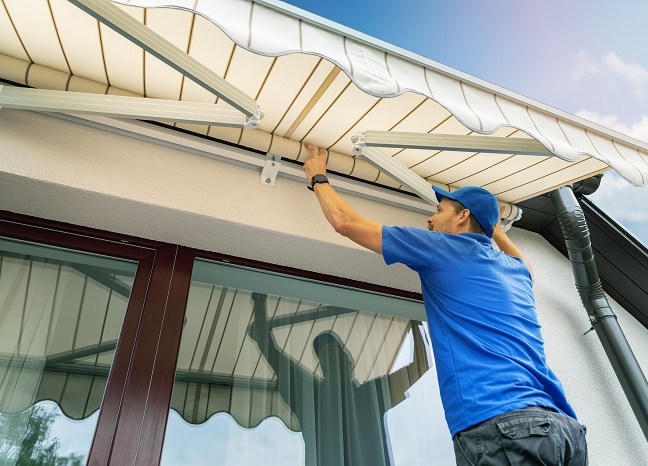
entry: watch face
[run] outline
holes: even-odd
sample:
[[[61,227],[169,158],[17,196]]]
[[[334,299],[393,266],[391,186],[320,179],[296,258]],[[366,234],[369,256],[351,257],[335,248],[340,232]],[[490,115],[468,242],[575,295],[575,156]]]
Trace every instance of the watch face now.
[[[317,174],[312,177],[311,182],[311,186],[308,186],[309,189],[312,190],[314,185],[318,183],[327,183],[329,182],[327,177],[326,176],[321,174]]]

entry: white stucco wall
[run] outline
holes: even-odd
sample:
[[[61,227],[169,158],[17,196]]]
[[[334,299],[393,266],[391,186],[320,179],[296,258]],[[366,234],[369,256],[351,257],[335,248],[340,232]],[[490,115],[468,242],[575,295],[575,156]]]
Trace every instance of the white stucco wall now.
[[[587,316],[576,290],[569,261],[539,235],[522,230],[512,229],[510,236],[527,256],[533,265],[535,274],[534,289],[537,301],[537,310],[545,341],[546,352],[549,364],[562,381],[568,397],[583,424],[588,425],[588,443],[591,466],[631,466],[648,464],[648,444],[643,434],[595,332],[583,335],[590,327]],[[648,331],[612,299],[608,298],[611,306],[644,372],[648,374]]]
[[[319,211],[315,197],[305,187],[304,181],[279,176],[275,188],[260,184],[260,169],[224,162],[141,140],[25,111],[0,109],[0,209],[289,266],[407,290],[420,291],[416,275],[401,266],[385,266],[380,256],[365,251],[333,232]],[[563,382],[569,398],[589,432],[590,461],[593,466],[633,466],[648,463],[648,446],[595,333],[583,334],[590,326],[573,283],[569,262],[537,234],[514,229],[510,235],[534,264],[539,318],[543,327],[548,361]],[[425,226],[426,215],[352,195],[346,195],[360,213],[384,224]],[[648,331],[618,305],[610,301],[644,371],[648,373]]]
[[[0,109],[0,208],[46,218],[243,257],[410,290],[419,289],[415,280],[403,275],[404,267],[395,267],[387,273],[380,257],[335,234],[319,211],[315,196],[307,190],[305,181],[281,177],[274,188],[260,184],[261,169],[227,163],[27,111]],[[358,197],[353,202],[358,211],[389,224],[425,224],[425,216]]]

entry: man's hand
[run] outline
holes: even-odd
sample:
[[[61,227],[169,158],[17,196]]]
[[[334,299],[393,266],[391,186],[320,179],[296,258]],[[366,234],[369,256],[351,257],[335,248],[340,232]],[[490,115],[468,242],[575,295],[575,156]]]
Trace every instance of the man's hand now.
[[[325,149],[315,147],[309,144],[305,144],[305,146],[311,153],[312,157],[306,160],[304,164],[303,169],[310,185],[312,177],[317,174],[325,175],[326,173],[327,153]]]
[[[500,214],[498,218],[498,220],[494,230],[493,231],[493,236],[495,236],[495,232],[502,233],[504,233],[502,226],[502,219],[506,206],[499,202],[498,202]]]
[[[319,183],[313,188],[325,216],[328,221],[337,232],[358,244],[377,253],[382,255],[382,225],[362,217],[343,199],[338,195],[333,187],[327,183]],[[318,174],[325,175],[326,171],[327,154],[325,149],[306,144],[306,148],[311,152],[312,157],[305,161],[303,168],[310,185],[312,177]]]

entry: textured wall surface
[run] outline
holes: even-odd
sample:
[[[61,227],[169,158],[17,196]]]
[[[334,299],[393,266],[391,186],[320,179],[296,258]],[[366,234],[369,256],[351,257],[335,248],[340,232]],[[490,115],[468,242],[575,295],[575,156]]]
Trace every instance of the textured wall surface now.
[[[213,251],[409,290],[420,290],[418,283],[403,266],[386,270],[382,259],[334,233],[320,212],[315,196],[307,190],[305,181],[280,176],[274,188],[260,184],[260,169],[227,163],[101,130],[25,111],[2,109],[0,113],[0,209]],[[353,196],[348,196],[358,211],[384,224],[425,226],[426,216]]]
[[[575,287],[570,262],[538,235],[524,230],[513,230],[510,236],[527,256],[533,265],[535,273],[534,289],[537,301],[537,310],[545,341],[545,346],[548,362],[562,381],[568,397],[575,409],[580,421],[588,427],[588,443],[590,454],[590,465],[595,466],[619,465],[628,466],[648,464],[648,444],[643,434],[595,332],[583,335],[590,327],[588,318]],[[640,324],[617,303],[608,298],[611,306],[645,374],[648,373],[648,330]]]
[[[305,188],[305,181],[280,176],[274,188],[260,185],[260,169],[220,161],[141,140],[29,112],[1,109],[0,119],[0,209],[299,268],[407,290],[420,291],[416,275],[401,266],[387,267],[379,256],[361,249],[333,232],[320,212],[314,195]],[[534,265],[536,279],[535,289],[549,363],[561,379],[581,421],[587,425],[591,464],[595,466],[648,464],[648,446],[595,333],[583,334],[590,325],[575,288],[569,262],[537,234],[515,229],[510,234]],[[360,213],[384,224],[425,226],[425,215],[352,195],[344,195]],[[648,330],[641,326],[616,303],[610,302],[644,371],[648,373]]]

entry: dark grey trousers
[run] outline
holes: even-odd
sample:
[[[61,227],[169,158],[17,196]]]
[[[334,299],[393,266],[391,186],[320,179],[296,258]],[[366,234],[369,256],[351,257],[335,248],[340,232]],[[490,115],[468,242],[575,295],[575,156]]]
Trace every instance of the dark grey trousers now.
[[[586,437],[586,428],[573,418],[542,407],[529,407],[524,409],[513,411],[496,416],[456,434],[453,440],[457,466],[533,466],[537,465],[552,466],[584,466],[588,464]]]

